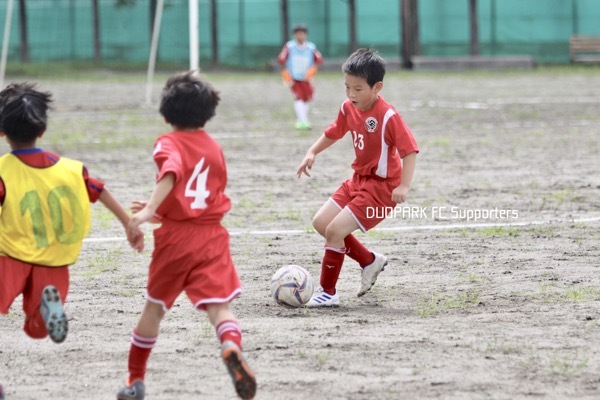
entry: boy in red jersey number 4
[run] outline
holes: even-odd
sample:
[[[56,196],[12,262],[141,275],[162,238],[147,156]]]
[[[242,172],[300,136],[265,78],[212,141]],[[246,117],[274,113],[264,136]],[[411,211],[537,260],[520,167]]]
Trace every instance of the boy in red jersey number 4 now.
[[[12,151],[0,157],[0,313],[8,314],[11,305],[19,295],[23,294],[23,310],[25,314],[24,331],[30,338],[39,339],[49,336],[52,341],[59,343],[65,341],[68,331],[68,321],[63,308],[69,288],[69,265],[74,263],[78,257],[84,238],[90,227],[90,203],[98,200],[112,212],[126,228],[129,222],[129,216],[100,180],[88,176],[88,171],[82,163],[43,150],[35,145],[45,132],[47,125],[47,113],[52,97],[51,93],[38,91],[33,83],[13,83],[0,92],[0,137],[5,137]],[[143,233],[138,229],[129,229],[126,234],[130,244],[139,252],[143,246]]]
[[[346,90],[347,100],[343,103],[336,119],[310,148],[297,170],[298,179],[303,174],[308,176],[318,154],[328,148],[347,133],[351,134],[356,157],[352,165],[354,172],[352,178],[345,181],[320,209],[313,218],[313,227],[326,239],[325,250],[321,270],[320,285],[308,303],[308,307],[336,306],[340,303],[336,285],[346,254],[361,266],[361,280],[357,294],[362,297],[374,284],[379,274],[387,264],[387,257],[370,251],[351,233],[358,229],[364,232],[370,230],[385,218],[381,213],[372,214],[369,209],[386,210],[406,201],[413,176],[418,149],[415,139],[397,111],[380,96],[385,72],[385,62],[377,53],[369,49],[359,49],[351,55],[342,66]]]
[[[144,379],[147,361],[157,340],[160,322],[180,294],[185,291],[195,308],[205,311],[221,343],[221,355],[234,383],[238,395],[245,400],[253,398],[256,391],[255,377],[242,356],[242,331],[228,304],[241,293],[239,278],[231,258],[228,232],[221,224],[221,220],[230,207],[230,200],[224,193],[227,181],[226,165],[221,146],[203,129],[206,122],[213,117],[220,98],[212,87],[189,72],[170,77],[161,93],[160,113],[173,130],[156,139],[153,156],[158,170],[154,190],[148,202],[134,202],[132,209],[135,213],[129,225],[133,232],[144,222],[160,222],[161,226],[154,231],[154,247],[147,285],[147,299],[141,316],[132,336],[128,364],[129,374],[126,385],[117,394],[117,399],[143,399],[145,395]]]

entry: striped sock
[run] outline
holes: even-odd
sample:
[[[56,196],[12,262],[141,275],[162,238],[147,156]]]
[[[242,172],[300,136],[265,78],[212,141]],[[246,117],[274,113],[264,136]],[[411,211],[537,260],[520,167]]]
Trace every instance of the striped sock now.
[[[151,352],[157,341],[157,337],[149,338],[139,335],[135,329],[134,329],[131,340],[131,344],[128,362],[129,376],[127,383],[129,385],[133,383],[134,381],[139,380],[143,381],[145,377],[147,362]]]
[[[241,328],[239,324],[236,320],[226,320],[219,323],[216,327],[216,333],[219,339],[220,343],[222,343],[225,341],[232,341],[242,350],[242,335]]]

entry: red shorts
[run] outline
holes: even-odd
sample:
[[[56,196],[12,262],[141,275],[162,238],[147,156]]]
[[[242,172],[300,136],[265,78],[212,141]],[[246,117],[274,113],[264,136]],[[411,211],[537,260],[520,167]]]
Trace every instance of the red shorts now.
[[[40,313],[40,306],[43,289],[49,285],[55,286],[59,292],[64,305],[69,288],[69,271],[68,266],[58,267],[48,267],[27,263],[4,256],[0,256],[0,313],[7,315],[13,302],[19,295],[23,294],[23,309],[25,316],[24,330],[27,335],[33,338],[40,339],[47,336],[47,331]]]
[[[294,82],[291,88],[292,92],[294,96],[295,100],[302,100],[306,102],[311,101],[314,93],[314,89],[312,85],[309,81],[294,81]]]
[[[242,292],[239,278],[231,257],[229,243],[229,233],[221,224],[209,225],[200,225],[189,223],[166,222],[154,231],[154,242],[155,246],[150,264],[147,291],[148,300],[162,305],[165,311],[171,308],[177,298],[184,290],[195,308],[204,309],[207,303],[228,303]]]
[[[400,183],[400,179],[382,179],[370,177],[366,177],[354,174],[352,178],[345,181],[329,199],[341,209],[345,208],[350,212],[357,223],[361,231],[365,232],[371,229],[385,219],[385,212],[379,211],[395,207],[396,203],[391,200],[392,192]]]

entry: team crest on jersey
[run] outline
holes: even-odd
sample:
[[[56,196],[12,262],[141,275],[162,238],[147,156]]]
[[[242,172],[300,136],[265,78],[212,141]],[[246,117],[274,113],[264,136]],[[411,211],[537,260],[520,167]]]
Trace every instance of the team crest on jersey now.
[[[373,117],[368,117],[365,121],[365,127],[367,131],[367,132],[371,133],[375,132],[378,126],[378,121]]]

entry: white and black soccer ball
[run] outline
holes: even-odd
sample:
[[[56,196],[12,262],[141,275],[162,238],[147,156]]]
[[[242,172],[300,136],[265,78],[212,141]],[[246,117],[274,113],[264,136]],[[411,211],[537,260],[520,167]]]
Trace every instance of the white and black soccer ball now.
[[[302,267],[297,265],[287,265],[280,268],[271,278],[271,294],[277,304],[290,308],[296,308],[304,306],[310,299],[314,290],[314,283],[313,279],[308,271]]]

